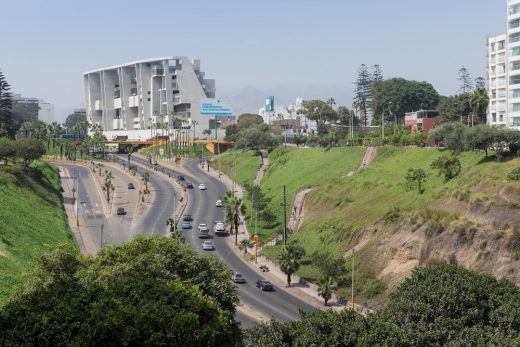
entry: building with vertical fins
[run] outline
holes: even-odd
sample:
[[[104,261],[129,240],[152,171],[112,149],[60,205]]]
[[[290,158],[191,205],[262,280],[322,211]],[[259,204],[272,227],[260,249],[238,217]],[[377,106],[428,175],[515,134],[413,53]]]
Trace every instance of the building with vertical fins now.
[[[93,70],[84,73],[84,84],[87,120],[91,125],[100,124],[108,140],[125,135],[129,139],[144,140],[159,134],[164,134],[164,129],[169,130],[181,127],[187,128],[195,125],[196,137],[201,137],[203,129],[210,129],[210,117],[201,115],[201,105],[204,100],[215,97],[215,80],[205,78],[205,74],[200,69],[200,61],[195,59],[192,63],[187,57],[171,56],[136,61],[125,64]]]

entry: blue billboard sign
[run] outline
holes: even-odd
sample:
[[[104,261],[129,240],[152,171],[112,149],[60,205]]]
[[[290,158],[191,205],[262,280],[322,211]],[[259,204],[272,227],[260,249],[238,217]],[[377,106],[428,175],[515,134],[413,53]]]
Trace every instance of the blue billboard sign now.
[[[229,105],[225,103],[219,99],[209,99],[201,102],[201,115],[212,116],[232,116],[232,111]]]
[[[270,96],[266,98],[265,107],[265,112],[274,112],[274,96]]]

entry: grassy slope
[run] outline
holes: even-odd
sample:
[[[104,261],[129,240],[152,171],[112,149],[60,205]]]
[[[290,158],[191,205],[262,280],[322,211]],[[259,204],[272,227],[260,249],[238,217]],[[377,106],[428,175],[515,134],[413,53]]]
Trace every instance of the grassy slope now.
[[[283,202],[283,185],[286,184],[287,208],[287,215],[289,220],[296,193],[309,186],[318,185],[338,179],[358,167],[364,154],[364,148],[333,148],[328,150],[316,148],[277,148],[269,154],[270,165],[261,183],[262,190],[271,200],[272,209],[277,213],[278,222],[274,224],[280,226],[283,220],[283,210],[281,206]],[[222,171],[232,177],[233,158],[237,158],[236,180],[239,184],[250,183],[254,181],[260,158],[253,152],[241,152],[229,151],[222,156]],[[258,233],[262,239],[270,238],[279,230],[259,221],[258,226]],[[246,200],[245,204],[249,215],[251,202]]]
[[[26,175],[18,168],[0,168],[0,251],[6,256],[0,256],[0,305],[4,303],[13,291],[15,286],[21,282],[23,272],[29,269],[34,253],[43,249],[47,245],[62,243],[75,244],[73,236],[70,231],[62,205],[61,194],[61,188],[57,168],[45,163],[34,164],[43,170],[43,176],[39,180]]]
[[[462,192],[469,193],[469,200],[487,200],[496,204],[504,203],[491,195],[499,189],[518,189],[518,184],[506,181],[507,174],[520,164],[520,158],[501,163],[485,159],[483,153],[471,152],[462,153],[459,157],[463,168],[460,176],[446,183],[437,175],[437,171],[430,168],[431,162],[438,157],[449,153],[435,149],[411,148],[388,148],[379,148],[375,161],[365,170],[351,177],[346,177],[325,186],[309,194],[306,207],[313,220],[302,228],[294,237],[304,245],[308,254],[312,254],[316,251],[324,251],[341,257],[347,249],[354,245],[361,230],[376,223],[384,217],[385,213],[396,206],[405,212],[419,210],[426,207],[432,207],[444,199]],[[409,167],[424,169],[428,175],[424,194],[406,190],[404,177]],[[357,272],[365,281],[373,281],[371,270],[371,248],[365,248],[356,256]],[[311,280],[316,280],[319,276],[318,270],[313,265],[303,265],[299,274]],[[272,258],[277,250],[270,250]],[[351,262],[347,261],[346,268],[350,267]],[[360,287],[364,286],[361,279]]]

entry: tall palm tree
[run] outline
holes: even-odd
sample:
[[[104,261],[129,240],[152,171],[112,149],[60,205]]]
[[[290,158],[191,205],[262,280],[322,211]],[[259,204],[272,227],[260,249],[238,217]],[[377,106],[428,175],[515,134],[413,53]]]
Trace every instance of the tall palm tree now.
[[[115,189],[115,188],[112,183],[113,182],[109,179],[107,180],[105,180],[103,186],[102,185],[103,191],[107,192],[106,193],[107,201],[107,203],[110,203],[110,193],[114,191]]]
[[[279,265],[281,270],[287,275],[287,284],[289,288],[291,285],[291,276],[300,268],[302,255],[294,250],[292,247],[285,246],[281,250],[278,256]]]
[[[142,180],[145,186],[145,191],[148,191],[149,175],[148,171],[147,171],[145,172],[144,172],[142,176]]]
[[[24,132],[24,135],[26,138],[29,137],[29,133],[32,133],[33,129],[33,122],[27,121],[25,122],[23,122],[20,128],[20,130]]]
[[[56,159],[56,153],[57,155],[56,148],[56,144],[60,136],[62,128],[60,124],[57,122],[53,122],[48,126],[48,130],[50,135],[50,139],[53,145],[54,158]]]
[[[486,110],[489,103],[489,98],[487,92],[484,88],[478,87],[470,94],[470,98],[469,102],[472,110],[471,122],[471,126],[475,125],[474,124],[474,117],[477,116],[483,112],[483,110]]]
[[[319,280],[318,285],[318,293],[324,300],[324,305],[327,306],[328,302],[332,296],[333,292],[337,289],[337,283],[332,277],[328,276],[324,276]]]
[[[240,215],[244,213],[245,209],[241,199],[235,196],[230,192],[228,191],[225,196],[223,200],[223,204],[225,215],[226,221],[232,221],[232,228],[235,233],[235,245],[238,245],[238,228],[240,219]]]

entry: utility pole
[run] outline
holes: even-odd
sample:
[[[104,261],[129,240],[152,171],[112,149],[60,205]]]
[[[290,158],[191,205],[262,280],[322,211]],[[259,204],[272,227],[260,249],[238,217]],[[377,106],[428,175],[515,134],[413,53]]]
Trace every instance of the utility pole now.
[[[80,227],[79,226],[79,206],[80,202],[79,195],[79,180],[76,176],[77,190],[77,198],[75,202],[76,204],[76,226]],[[74,180],[73,182],[73,190],[74,188]]]
[[[283,193],[284,215],[284,246],[286,246],[287,242],[287,227],[286,208],[286,187],[284,184],[283,189]]]
[[[384,112],[383,110],[381,125],[382,123],[382,145],[384,145],[384,140],[385,142],[384,135]]]
[[[255,242],[255,263],[257,263],[257,258],[258,240],[257,230],[258,218],[258,211],[256,208],[255,229],[255,238],[254,236]]]
[[[352,296],[351,300],[352,302],[352,310],[355,311],[355,307],[354,292],[354,287],[355,281],[354,283],[355,278],[354,273],[355,268],[353,267],[355,266],[354,259],[355,252],[353,248],[352,257]]]

